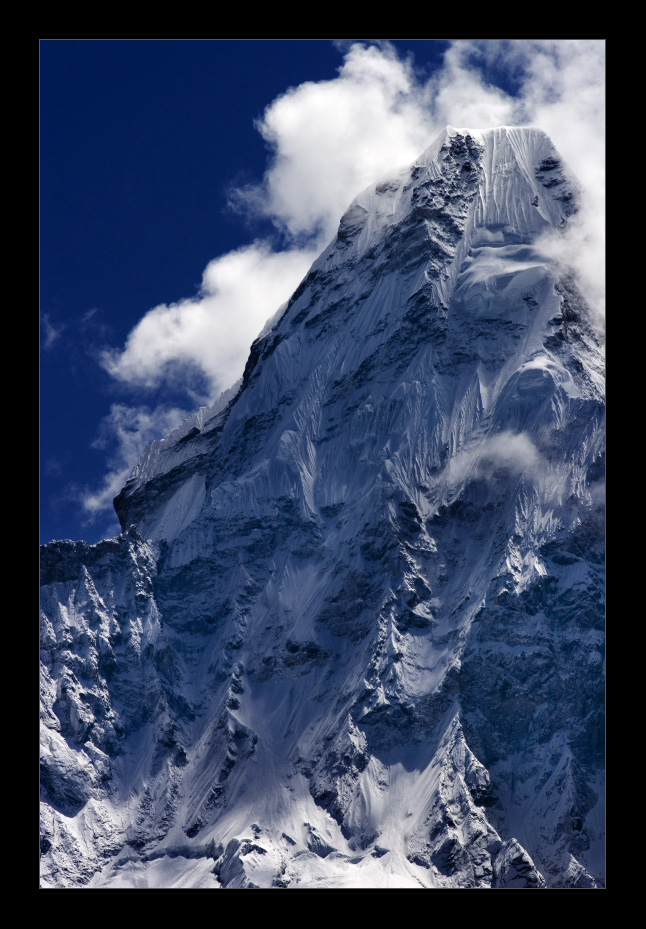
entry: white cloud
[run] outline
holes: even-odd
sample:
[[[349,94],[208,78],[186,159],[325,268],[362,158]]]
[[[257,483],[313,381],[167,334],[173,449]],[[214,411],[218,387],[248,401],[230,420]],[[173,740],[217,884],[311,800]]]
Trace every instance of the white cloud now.
[[[102,363],[114,377],[135,386],[154,387],[186,365],[197,367],[208,380],[207,393],[199,400],[209,403],[242,375],[251,343],[267,320],[292,293],[305,275],[316,255],[315,251],[295,249],[273,253],[267,243],[257,242],[211,261],[205,270],[200,295],[169,305],[160,305],[149,311],[131,332],[123,351],[105,351]]]
[[[51,349],[56,343],[60,337],[63,330],[64,326],[56,327],[47,313],[43,313],[41,317],[41,321],[43,332],[43,337],[41,341],[41,348],[46,351]]]
[[[489,480],[499,471],[511,474],[523,474],[532,480],[537,480],[546,471],[546,465],[542,457],[529,437],[526,433],[515,433],[505,430],[459,451],[449,462],[446,472],[449,484],[454,488],[468,480],[479,479]]]
[[[347,52],[344,63],[335,79],[323,82],[307,82],[289,90],[268,106],[257,127],[273,151],[272,161],[262,183],[238,192],[237,205],[256,210],[271,218],[293,238],[317,239],[319,248],[324,247],[335,233],[340,218],[353,198],[373,181],[411,161],[430,144],[436,129],[426,106],[423,90],[417,82],[410,64],[399,59],[391,47],[363,46],[355,43]]]
[[[475,49],[472,43],[465,41],[457,41],[447,50],[442,69],[435,73],[424,89],[426,103],[432,114],[435,125],[440,128],[448,124],[462,128],[480,129],[515,124],[514,114],[517,103],[505,91],[487,82],[475,60]]]

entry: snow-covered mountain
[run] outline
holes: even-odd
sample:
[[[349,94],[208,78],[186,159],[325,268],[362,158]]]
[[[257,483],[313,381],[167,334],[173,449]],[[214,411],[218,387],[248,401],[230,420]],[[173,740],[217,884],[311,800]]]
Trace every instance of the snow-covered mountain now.
[[[115,503],[124,533],[98,544],[54,542],[42,549],[42,882],[44,886],[137,887],[595,887],[603,884],[603,482],[603,351],[578,286],[540,248],[544,236],[561,236],[577,204],[577,192],[549,138],[539,129],[499,128],[478,133],[448,128],[409,170],[360,194],[342,218],[337,237],[317,260],[273,326],[254,343],[241,384],[221,401],[147,449]]]

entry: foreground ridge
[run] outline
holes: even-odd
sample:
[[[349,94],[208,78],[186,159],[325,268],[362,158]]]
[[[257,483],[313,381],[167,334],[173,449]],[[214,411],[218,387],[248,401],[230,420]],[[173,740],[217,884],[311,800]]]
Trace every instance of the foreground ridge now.
[[[53,542],[42,550],[41,880],[46,887],[595,887],[603,885],[603,720],[604,450],[603,350],[578,286],[540,248],[544,237],[562,235],[576,210],[578,191],[547,135],[536,128],[504,128],[475,132],[448,127],[412,167],[357,196],[341,220],[337,236],[312,267],[277,322],[254,343],[240,386],[145,451],[115,503],[124,532],[102,543]]]

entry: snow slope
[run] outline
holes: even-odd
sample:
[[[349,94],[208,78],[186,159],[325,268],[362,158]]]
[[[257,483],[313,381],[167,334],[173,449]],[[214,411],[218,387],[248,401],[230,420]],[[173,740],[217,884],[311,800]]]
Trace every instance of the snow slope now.
[[[254,343],[241,384],[219,403],[146,451],[115,503],[124,533],[101,544],[53,543],[43,550],[42,642],[43,748],[42,882],[44,886],[339,887],[595,887],[603,883],[603,353],[582,294],[541,248],[545,236],[563,236],[578,194],[548,136],[538,129],[504,127],[477,133],[449,127],[408,170],[363,192],[342,216],[338,233],[269,329]]]

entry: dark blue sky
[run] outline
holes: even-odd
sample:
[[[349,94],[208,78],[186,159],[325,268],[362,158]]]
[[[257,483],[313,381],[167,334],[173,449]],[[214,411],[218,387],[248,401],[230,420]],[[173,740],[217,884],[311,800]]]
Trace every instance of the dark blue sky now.
[[[342,54],[333,42],[320,40],[174,40],[44,40],[41,48],[41,542],[56,538],[84,538],[92,542],[116,531],[111,514],[90,524],[79,503],[81,489],[97,484],[104,472],[106,450],[91,447],[111,403],[133,400],[127,388],[112,381],[98,362],[98,352],[107,346],[121,347],[131,329],[150,307],[195,295],[208,261],[268,231],[253,227],[226,208],[230,186],[261,179],[269,151],[253,123],[276,96],[303,82],[333,79],[342,63]],[[427,75],[441,63],[446,41],[416,40],[394,42],[400,53],[412,53],[416,67]],[[146,399],[153,404],[163,397],[158,393]]]

